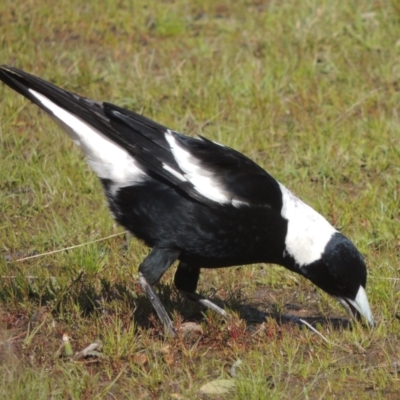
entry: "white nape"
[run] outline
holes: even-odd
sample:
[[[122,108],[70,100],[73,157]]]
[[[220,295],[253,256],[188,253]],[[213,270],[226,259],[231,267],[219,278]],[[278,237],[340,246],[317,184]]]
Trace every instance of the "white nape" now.
[[[281,214],[288,222],[288,229],[285,241],[286,250],[295,260],[300,267],[311,263],[321,258],[321,256],[328,242],[336,231],[334,227],[321,215],[299,199],[290,191],[286,187],[279,183],[280,189],[282,193],[282,198],[283,204]]]

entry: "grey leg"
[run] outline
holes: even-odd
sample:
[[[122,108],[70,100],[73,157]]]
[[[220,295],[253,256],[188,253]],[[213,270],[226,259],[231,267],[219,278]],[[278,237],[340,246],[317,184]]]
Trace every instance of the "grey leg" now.
[[[227,315],[226,311],[215,304],[210,300],[202,296],[195,292],[189,293],[181,290],[182,295],[192,301],[197,302],[208,308],[209,308],[226,318],[228,316]]]
[[[205,298],[197,293],[196,292],[200,271],[200,267],[193,267],[181,262],[178,266],[175,276],[174,281],[175,285],[178,289],[184,296],[192,301],[197,302],[201,304],[206,307],[211,309],[223,316],[226,317],[227,313],[221,308],[208,299]]]
[[[150,285],[142,273],[139,273],[139,282],[143,290],[146,294],[153,306],[159,318],[163,324],[167,334],[173,337],[176,336],[176,333],[171,320],[161,301],[151,285]]]
[[[165,328],[167,333],[171,336],[175,336],[176,334],[171,320],[161,301],[152,286],[159,281],[159,280],[165,272],[179,256],[180,251],[175,249],[167,249],[155,247],[145,259],[139,267],[139,281],[142,288],[145,292],[152,304],[158,316]]]

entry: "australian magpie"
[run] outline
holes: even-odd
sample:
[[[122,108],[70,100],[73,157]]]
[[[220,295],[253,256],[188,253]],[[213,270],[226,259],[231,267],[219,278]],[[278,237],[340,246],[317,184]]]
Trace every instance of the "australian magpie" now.
[[[153,287],[172,264],[179,261],[174,280],[176,287],[190,298],[225,315],[225,311],[196,292],[200,272],[200,268],[216,268],[255,263],[271,263],[278,264],[305,277],[338,300],[354,318],[364,317],[372,327],[374,321],[365,291],[367,274],[363,257],[349,239],[339,232],[322,216],[298,198],[257,164],[237,151],[202,137],[189,137],[170,129],[136,113],[109,103],[96,102],[62,89],[52,84],[13,67],[0,66],[0,80],[47,112],[83,150],[90,166],[100,179],[113,217],[135,236],[143,240],[152,250],[139,267],[139,280],[168,333],[174,334],[173,324]]]

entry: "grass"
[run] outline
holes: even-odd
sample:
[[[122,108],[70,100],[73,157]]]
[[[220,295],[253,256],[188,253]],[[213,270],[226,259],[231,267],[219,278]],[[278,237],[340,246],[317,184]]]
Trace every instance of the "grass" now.
[[[106,1],[102,2],[7,0],[0,3],[0,59],[82,95],[128,107],[184,133],[203,135],[244,152],[319,211],[354,241],[366,258],[369,269],[368,294],[378,325],[374,330],[348,325],[345,314],[335,302],[308,282],[279,267],[262,265],[202,272],[200,291],[224,301],[231,310],[228,322],[185,302],[172,288],[173,269],[167,272],[158,288],[181,333],[177,339],[163,339],[162,328],[137,283],[137,266],[149,250],[135,239],[127,241],[124,234],[66,251],[18,262],[23,257],[90,242],[123,231],[110,219],[99,182],[87,166],[80,152],[48,117],[2,84],[0,88],[0,299],[0,397],[10,399],[125,399],[184,399],[195,398],[244,399],[397,398],[400,388],[399,365],[400,278],[398,264],[399,243],[400,131],[398,104],[400,99],[400,3],[396,0],[334,2],[310,0],[304,2],[251,0],[241,1]],[[215,379],[229,379],[231,366],[239,359],[243,362],[236,368],[235,387],[230,394],[208,395],[201,393],[200,386]],[[64,355],[62,336],[68,334],[74,353],[97,341],[101,342],[100,354],[78,360]],[[296,316],[311,322],[328,341],[293,322]]]

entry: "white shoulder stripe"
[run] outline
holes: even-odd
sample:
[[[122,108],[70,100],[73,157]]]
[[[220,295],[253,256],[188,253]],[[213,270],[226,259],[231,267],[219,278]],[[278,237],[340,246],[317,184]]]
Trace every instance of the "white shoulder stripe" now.
[[[162,165],[165,170],[169,172],[180,180],[183,181],[187,181],[183,175],[168,165],[164,163]]]
[[[120,187],[126,186],[140,182],[146,179],[147,175],[138,167],[133,158],[122,148],[107,138],[97,130],[82,120],[71,113],[60,107],[43,95],[29,88],[30,93],[52,114],[53,118],[61,126],[77,145],[81,147],[87,158],[90,166],[100,178],[107,179],[119,184]]]
[[[293,257],[300,267],[311,263],[320,259],[328,242],[336,231],[332,225],[321,215],[299,199],[283,185],[279,184],[282,194],[282,198],[283,204],[281,214],[288,222],[288,230],[285,241],[286,251]]]
[[[236,207],[244,203],[234,199],[230,198],[229,194],[221,186],[221,184],[213,172],[206,169],[201,166],[201,162],[197,159],[185,149],[180,146],[170,130],[166,130],[165,137],[169,144],[173,155],[177,163],[184,174],[184,178],[194,186],[195,190],[205,197],[221,204],[232,204]]]

